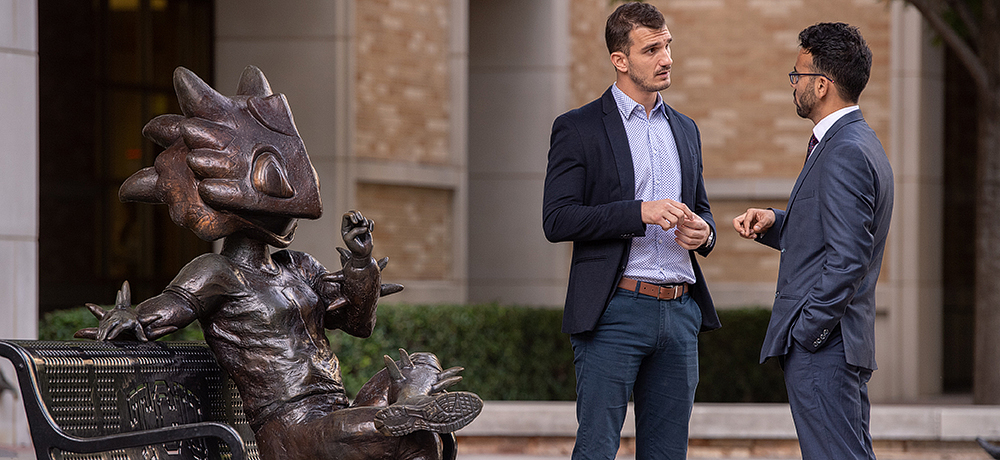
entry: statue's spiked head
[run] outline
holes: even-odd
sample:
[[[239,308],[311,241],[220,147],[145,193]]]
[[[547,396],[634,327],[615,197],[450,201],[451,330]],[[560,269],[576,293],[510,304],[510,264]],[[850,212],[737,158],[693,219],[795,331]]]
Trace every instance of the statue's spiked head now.
[[[298,218],[319,219],[322,210],[317,177],[284,96],[272,93],[269,83],[258,68],[248,65],[241,77],[235,97],[222,96],[187,68],[179,67],[174,71],[173,81],[183,115],[162,115],[151,120],[143,129],[144,136],[166,148],[157,157],[153,166],[137,171],[122,186],[119,193],[120,200],[167,204],[171,218],[177,224],[191,230],[201,238],[210,241],[240,232],[278,247],[286,247],[291,241]]]

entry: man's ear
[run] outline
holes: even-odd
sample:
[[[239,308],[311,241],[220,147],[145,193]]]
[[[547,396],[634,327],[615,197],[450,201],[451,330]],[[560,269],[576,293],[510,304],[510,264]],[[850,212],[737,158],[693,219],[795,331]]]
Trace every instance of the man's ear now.
[[[620,51],[615,52],[611,53],[610,58],[613,65],[618,72],[624,73],[628,73],[628,58],[625,53]]]
[[[821,100],[828,95],[833,94],[832,91],[833,91],[832,84],[829,80],[823,77],[817,77],[816,85],[815,83],[814,88],[816,98]]]

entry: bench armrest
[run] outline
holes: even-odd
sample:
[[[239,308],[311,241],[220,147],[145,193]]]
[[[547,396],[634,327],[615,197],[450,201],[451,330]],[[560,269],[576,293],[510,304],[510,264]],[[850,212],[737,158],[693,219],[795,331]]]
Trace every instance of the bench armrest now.
[[[89,438],[71,436],[61,432],[57,427],[52,427],[58,434],[51,437],[44,444],[64,451],[84,454],[166,443],[201,438],[217,438],[224,442],[229,448],[232,455],[232,460],[248,460],[241,438],[235,429],[225,424],[216,422],[199,422],[195,423],[153,429],[142,431],[128,432]],[[37,452],[41,460],[42,452]]]

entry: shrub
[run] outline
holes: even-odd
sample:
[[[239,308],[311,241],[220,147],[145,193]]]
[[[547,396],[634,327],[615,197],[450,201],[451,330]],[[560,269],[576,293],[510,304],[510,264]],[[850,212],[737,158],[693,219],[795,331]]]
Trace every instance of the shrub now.
[[[383,354],[398,360],[399,347],[411,352],[427,351],[435,353],[444,367],[463,366],[463,381],[453,388],[475,392],[486,400],[575,400],[575,377],[569,337],[561,332],[561,310],[490,304],[464,305],[390,305],[379,306],[378,321],[372,336],[366,339],[351,337],[339,331],[328,331],[332,350],[339,356],[345,387],[352,396],[373,375],[384,367]],[[762,366],[756,362],[770,312],[762,307],[719,311],[724,328],[700,336],[701,381],[695,399],[700,402],[787,402],[781,371],[773,359]],[[85,307],[46,313],[39,325],[39,337],[44,340],[70,340],[77,329],[96,326],[97,320]],[[200,328],[196,324],[168,336],[162,340],[204,340]]]
[[[379,307],[378,322],[372,337],[361,340],[339,332],[331,333],[331,346],[340,359],[348,392],[357,391],[366,379],[383,367],[383,354],[398,360],[398,347],[410,352],[427,351],[435,353],[444,367],[463,366],[463,382],[454,388],[472,391],[489,400],[575,400],[575,377],[573,367],[573,356],[568,336],[560,333],[562,311],[524,307],[505,307],[495,304],[467,306],[416,306],[388,305]]]
[[[787,395],[782,372],[775,359],[770,359],[763,365],[758,364],[760,351],[771,312],[763,308],[744,308],[731,310],[719,310],[719,316],[724,326],[720,329],[700,335],[699,347],[700,361],[700,382],[696,395],[696,402],[787,402]]]

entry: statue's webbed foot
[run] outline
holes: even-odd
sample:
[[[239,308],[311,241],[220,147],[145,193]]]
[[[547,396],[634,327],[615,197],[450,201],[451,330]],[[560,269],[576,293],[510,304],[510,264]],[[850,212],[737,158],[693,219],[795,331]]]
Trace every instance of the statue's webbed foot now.
[[[421,430],[442,433],[450,433],[462,428],[472,422],[482,410],[483,402],[476,394],[468,392],[453,392],[434,395],[428,395],[411,398],[380,410],[375,416],[375,426],[382,433],[391,436],[403,436]]]

